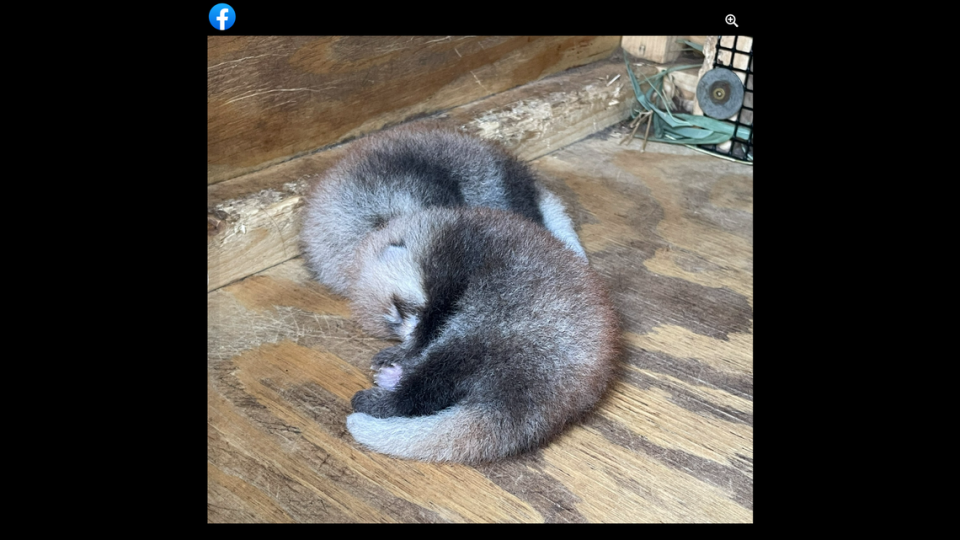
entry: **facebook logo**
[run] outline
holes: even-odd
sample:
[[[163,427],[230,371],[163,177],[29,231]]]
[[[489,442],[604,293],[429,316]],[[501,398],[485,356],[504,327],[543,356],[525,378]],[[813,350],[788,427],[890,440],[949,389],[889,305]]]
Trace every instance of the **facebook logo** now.
[[[209,19],[212,26],[218,30],[226,30],[232,27],[235,21],[236,17],[234,9],[226,4],[222,3],[214,6],[209,13]]]

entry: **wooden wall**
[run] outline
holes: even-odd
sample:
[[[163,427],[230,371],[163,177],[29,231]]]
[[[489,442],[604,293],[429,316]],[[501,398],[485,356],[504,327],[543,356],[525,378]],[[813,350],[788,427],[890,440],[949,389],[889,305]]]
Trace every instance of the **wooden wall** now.
[[[620,36],[514,37],[447,36],[419,37],[376,37],[212,36],[208,38],[208,184],[217,183],[404,120],[461,105],[567,69],[608,57],[620,44]]]

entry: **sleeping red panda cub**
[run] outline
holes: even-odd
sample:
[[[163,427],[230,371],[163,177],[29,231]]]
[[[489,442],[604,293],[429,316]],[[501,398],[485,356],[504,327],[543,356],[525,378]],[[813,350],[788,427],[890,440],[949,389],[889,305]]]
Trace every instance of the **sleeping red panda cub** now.
[[[322,281],[348,297],[355,317],[364,330],[379,337],[402,341],[373,356],[376,387],[355,393],[346,426],[357,441],[379,452],[411,459],[468,462],[491,461],[536,448],[595,405],[613,377],[618,335],[616,318],[599,278],[591,271],[567,215],[542,206],[554,201],[518,161],[485,143],[453,133],[425,134],[415,144],[402,137],[381,138],[339,167],[318,186],[308,206],[303,242],[312,253],[307,259]]]

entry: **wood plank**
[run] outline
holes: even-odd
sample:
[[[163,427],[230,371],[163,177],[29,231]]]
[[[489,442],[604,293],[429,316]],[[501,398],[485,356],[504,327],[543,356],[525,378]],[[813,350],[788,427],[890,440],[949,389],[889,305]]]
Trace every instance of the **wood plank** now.
[[[208,183],[221,182],[412,117],[454,107],[577,66],[606,58],[619,47],[619,36],[526,36],[504,37],[480,36],[334,36],[312,37],[286,36],[209,36],[208,41]]]
[[[299,257],[208,293],[208,522],[749,522],[753,521],[753,168],[670,145],[649,143],[645,152],[618,144],[628,131],[617,126],[531,161],[569,208],[592,265],[606,283],[623,327],[623,370],[596,411],[541,450],[497,463],[475,466],[409,462],[370,452],[355,443],[344,425],[352,392],[371,385],[370,357],[390,343],[367,336],[351,320],[347,302],[312,280]]]
[[[621,59],[591,64],[448,111],[427,120],[501,142],[524,159],[532,159],[573,142],[627,118],[635,99]],[[312,182],[347,151],[351,142],[296,159],[232,180],[208,186],[208,290],[212,290],[297,256],[300,252],[298,236],[304,195]]]
[[[667,63],[676,60],[685,46],[677,40],[688,39],[688,36],[623,36],[621,42],[623,49],[633,56],[657,63]]]

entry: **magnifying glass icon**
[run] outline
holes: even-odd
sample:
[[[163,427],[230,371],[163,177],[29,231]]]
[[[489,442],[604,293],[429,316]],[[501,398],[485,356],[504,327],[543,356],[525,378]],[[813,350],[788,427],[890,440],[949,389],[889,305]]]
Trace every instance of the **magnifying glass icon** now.
[[[725,17],[725,21],[728,25],[732,25],[738,28],[740,27],[736,24],[736,20],[734,15],[730,14]]]

